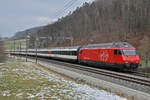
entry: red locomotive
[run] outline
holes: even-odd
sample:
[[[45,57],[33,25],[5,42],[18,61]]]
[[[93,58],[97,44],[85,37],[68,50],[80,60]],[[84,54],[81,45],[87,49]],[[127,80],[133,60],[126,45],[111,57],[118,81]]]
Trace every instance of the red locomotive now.
[[[118,68],[122,70],[136,70],[138,68],[140,60],[138,54],[137,56],[136,49],[134,47],[129,44],[125,42],[121,42],[119,43],[107,43],[101,44],[89,45],[81,48],[78,56],[78,60],[80,63],[84,63],[91,64],[97,66],[113,67]]]

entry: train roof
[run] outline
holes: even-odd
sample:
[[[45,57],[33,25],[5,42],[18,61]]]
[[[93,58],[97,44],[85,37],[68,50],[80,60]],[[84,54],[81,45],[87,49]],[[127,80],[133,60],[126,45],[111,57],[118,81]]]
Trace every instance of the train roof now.
[[[113,43],[107,43],[95,44],[91,44],[81,47],[84,48],[135,48],[133,46],[126,42],[111,42]]]
[[[91,44],[83,46],[79,46],[65,47],[57,47],[53,48],[41,49],[37,49],[39,51],[49,51],[47,50],[54,51],[77,51],[80,47],[81,49],[84,48],[82,49],[87,48],[135,48],[133,46],[126,42],[114,42],[110,43],[106,43],[96,44]],[[35,51],[36,49],[28,49],[28,51]],[[27,51],[26,50],[26,49],[22,49],[21,51]],[[8,52],[10,51],[14,51],[12,50],[8,50]],[[16,51],[20,51],[20,50],[14,50]]]
[[[77,51],[77,50],[79,46],[74,46],[70,47],[62,47],[48,48],[42,48],[36,50],[40,51],[50,51],[48,50],[53,51]],[[27,49],[30,51],[35,51],[36,49]]]
[[[70,47],[62,47],[48,48],[38,48],[37,51],[50,51],[48,50],[53,51],[78,51],[76,50],[80,47],[78,46],[74,46]],[[19,49],[14,50],[19,52],[20,51],[26,51],[26,49],[20,49],[22,50]],[[28,49],[28,51],[36,51],[36,49]],[[11,51],[15,51],[13,50],[7,50],[7,52]]]

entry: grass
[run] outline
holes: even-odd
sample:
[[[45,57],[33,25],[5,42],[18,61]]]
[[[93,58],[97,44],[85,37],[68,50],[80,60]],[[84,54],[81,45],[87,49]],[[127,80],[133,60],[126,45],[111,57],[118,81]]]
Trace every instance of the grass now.
[[[140,64],[142,64],[142,67],[150,67],[150,61],[148,61],[148,65],[146,65],[145,61],[141,61]]]
[[[139,67],[138,70],[139,72],[150,73],[150,61],[148,61],[148,65],[145,65],[147,64],[143,61],[141,61],[142,67]]]
[[[74,81],[69,78],[62,75],[49,70],[46,68],[41,67],[41,65],[36,65],[35,63],[29,62],[24,62],[23,60],[19,60],[9,59],[9,60],[4,63],[5,64],[0,65],[0,100],[44,100],[59,100],[57,99],[66,100],[79,100],[83,99],[82,96],[87,93],[85,91],[76,91],[76,89],[78,90],[78,85],[80,88],[80,85],[86,85],[80,81],[79,83]],[[115,93],[118,95],[122,97],[124,97],[119,93]],[[90,87],[91,88],[96,88],[92,85],[88,87]],[[88,95],[87,97],[86,94],[84,98],[89,97],[87,98],[91,97]],[[97,90],[101,91],[103,90],[99,89]]]
[[[26,100],[34,95],[40,94],[34,98],[42,98],[42,90],[43,92],[45,97],[49,98],[53,95],[55,94],[59,97],[61,98],[65,98],[63,94],[62,96],[58,94],[60,90],[65,89],[70,89],[71,91],[71,87],[65,87],[63,82],[59,80],[60,81],[56,81],[57,78],[60,79],[56,76],[51,75],[55,78],[53,79],[51,81],[47,75],[49,73],[46,71],[42,72],[40,68],[41,67],[35,67],[35,65],[30,62],[27,63],[27,65],[22,63],[25,63],[23,62],[10,60],[5,63],[5,64],[0,66],[0,99],[5,100],[17,100],[26,98]],[[49,91],[52,89],[54,89],[53,91]],[[30,66],[27,66],[28,65]]]
[[[6,40],[4,40],[4,48],[7,49],[14,49],[14,40],[8,39]],[[22,40],[15,40],[15,45],[16,49],[20,47],[20,43],[21,43],[21,47],[24,48],[26,48],[26,43],[25,39],[20,39]]]

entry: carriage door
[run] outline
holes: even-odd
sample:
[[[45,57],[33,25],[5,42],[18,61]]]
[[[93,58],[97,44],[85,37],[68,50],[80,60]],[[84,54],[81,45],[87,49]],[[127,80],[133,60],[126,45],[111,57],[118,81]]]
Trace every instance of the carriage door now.
[[[120,63],[121,61],[121,53],[122,55],[121,50],[116,50],[118,49],[114,50],[114,63]]]

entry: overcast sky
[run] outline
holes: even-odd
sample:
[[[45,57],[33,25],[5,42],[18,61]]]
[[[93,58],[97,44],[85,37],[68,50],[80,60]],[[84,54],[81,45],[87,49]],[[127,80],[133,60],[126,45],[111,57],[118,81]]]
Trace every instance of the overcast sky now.
[[[25,30],[26,29],[38,26],[46,25],[52,22],[57,20],[57,18],[65,15],[70,11],[76,10],[75,9],[76,7],[80,6],[85,2],[90,2],[94,0],[76,0],[76,2],[71,2],[74,4],[62,14],[60,13],[62,8],[71,1],[74,1],[72,0],[0,0],[0,36],[4,37],[8,37],[13,36],[16,32]]]

